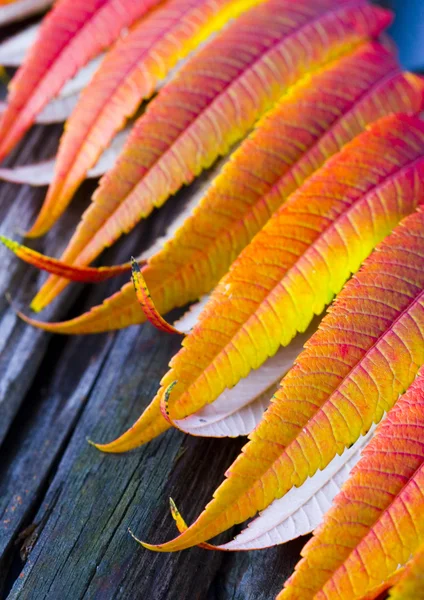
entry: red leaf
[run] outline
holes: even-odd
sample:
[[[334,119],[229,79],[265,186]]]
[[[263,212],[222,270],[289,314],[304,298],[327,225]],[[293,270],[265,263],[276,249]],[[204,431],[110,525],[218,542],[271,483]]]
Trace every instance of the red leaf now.
[[[86,63],[117,39],[121,31],[143,15],[160,0],[60,0],[54,7],[44,20],[40,29],[37,40],[10,84],[7,109],[0,118],[0,160],[4,158],[34,122],[35,118],[48,102],[55,97],[65,83]]]

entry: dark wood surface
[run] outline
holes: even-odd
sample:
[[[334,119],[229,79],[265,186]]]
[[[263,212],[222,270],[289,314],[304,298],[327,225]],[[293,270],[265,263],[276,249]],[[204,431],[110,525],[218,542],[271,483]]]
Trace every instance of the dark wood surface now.
[[[26,266],[1,247],[0,252],[0,519],[0,590],[3,598],[41,600],[114,599],[195,600],[272,600],[297,561],[303,540],[268,550],[232,554],[193,549],[176,554],[156,554],[143,549],[129,536],[128,527],[144,540],[161,541],[174,537],[176,530],[169,512],[168,498],[172,496],[189,522],[199,514],[223,475],[244,441],[191,438],[173,430],[138,450],[119,456],[101,454],[87,443],[87,437],[100,441],[110,440],[130,426],[151,399],[171,357],[180,345],[180,338],[155,331],[149,324],[110,334],[81,337],[50,336],[21,323],[7,303],[4,293],[9,292],[19,307],[26,307],[45,276]],[[32,223],[46,190],[1,183],[0,188],[0,231],[15,238]],[[180,194],[103,258],[105,264],[128,259],[162,231],[174,212],[182,207],[190,190]],[[91,286],[73,285],[42,317],[64,319],[98,302],[118,286],[116,282]],[[58,257],[90,195],[94,184],[86,183],[65,215],[47,237],[30,245]],[[53,155],[61,129],[35,127],[9,162],[28,163]]]

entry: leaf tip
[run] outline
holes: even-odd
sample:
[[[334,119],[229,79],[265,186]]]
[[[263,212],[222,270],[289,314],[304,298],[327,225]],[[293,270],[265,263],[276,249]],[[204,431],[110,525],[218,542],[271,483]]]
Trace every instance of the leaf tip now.
[[[139,544],[143,546],[144,546],[144,543],[138,538],[137,537],[129,527],[128,528],[127,530],[131,537]]]
[[[46,302],[45,302],[43,297],[38,294],[33,298],[33,299],[30,304],[30,310],[34,312],[35,313],[40,313],[46,306]]]
[[[169,499],[171,514],[174,520],[176,525],[179,532],[180,533],[182,533],[188,529],[188,527],[173,499],[169,497]]]
[[[144,548],[149,550],[156,551],[160,552],[160,545],[152,545],[142,541],[134,534],[132,530],[128,527],[127,531],[134,540]]]
[[[0,241],[5,247],[9,249],[14,253],[18,245],[17,242],[15,242],[6,236],[0,235]]]
[[[175,427],[178,428],[174,423],[170,417],[168,405],[169,405],[169,399],[172,391],[178,382],[175,380],[169,384],[160,400],[160,408],[162,415],[166,421]]]
[[[143,274],[138,264],[133,257],[131,260],[132,279],[137,299],[146,317],[153,326],[166,333],[172,333],[182,335],[184,334],[178,330],[166,321],[160,314],[156,307],[152,298],[147,284],[143,276]]]
[[[92,446],[101,452],[106,453],[117,453],[121,451],[115,447],[115,442],[107,443],[105,444],[97,443],[87,438],[87,442]]]
[[[130,259],[132,271],[135,271],[136,273],[140,272],[140,267],[137,260],[132,256],[131,255],[131,259]]]

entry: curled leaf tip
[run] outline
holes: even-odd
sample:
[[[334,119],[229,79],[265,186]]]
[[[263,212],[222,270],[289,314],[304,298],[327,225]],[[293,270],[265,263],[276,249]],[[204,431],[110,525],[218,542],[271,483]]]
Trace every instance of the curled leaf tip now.
[[[19,245],[17,242],[15,242],[9,238],[5,237],[7,236],[0,235],[0,242],[6,247],[14,252],[15,250]]]
[[[142,546],[147,549],[155,551],[161,551],[159,550],[160,549],[156,550],[156,547],[146,543],[142,541],[134,534],[130,528],[128,528],[128,532],[135,541]]]
[[[174,552],[184,550],[194,546],[209,550],[222,550],[218,547],[205,542],[194,543],[194,544],[187,540],[187,533],[190,534],[190,529],[179,514],[177,525],[178,529],[181,527],[183,529],[177,537],[170,541],[160,544],[150,544],[146,542],[138,541],[146,549],[156,552]]]
[[[119,450],[115,448],[113,442],[109,444],[107,444],[95,443],[94,441],[90,440],[87,438],[88,443],[95,448],[100,451],[106,453],[115,453],[119,452]]]
[[[149,322],[158,329],[167,333],[172,333],[182,335],[182,333],[166,321],[160,314],[155,305],[151,296],[145,280],[139,266],[133,258],[131,259],[132,271],[132,277],[137,299],[140,304],[145,315]]]
[[[168,407],[169,399],[172,391],[177,383],[176,379],[167,387],[163,395],[160,400],[160,409],[163,416],[166,420],[170,424],[175,426],[173,422],[170,417]]]
[[[142,545],[144,544],[136,537],[136,536],[128,526],[128,532],[133,539],[138,543]]]
[[[188,527],[186,523],[172,498],[169,498],[169,499],[171,514],[180,533],[184,532]]]
[[[45,307],[46,306],[45,303],[36,299],[35,299],[30,303],[29,307],[32,312],[36,313],[40,313]]]
[[[29,239],[36,239],[44,236],[47,232],[48,231],[41,230],[43,231],[39,231],[37,227],[36,229],[35,225],[28,230],[24,231],[23,230],[22,236]]]
[[[188,528],[188,526],[181,514],[178,508],[172,498],[169,498],[171,514],[174,520],[178,530],[180,534],[184,533]],[[220,547],[209,544],[205,542],[205,543],[198,544],[200,548],[211,550],[222,550]]]

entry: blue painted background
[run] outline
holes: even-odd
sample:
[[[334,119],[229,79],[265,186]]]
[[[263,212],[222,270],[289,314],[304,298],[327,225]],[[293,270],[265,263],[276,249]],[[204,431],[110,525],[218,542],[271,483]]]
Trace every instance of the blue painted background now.
[[[399,54],[402,65],[406,68],[413,70],[424,71],[424,0],[383,0],[379,3],[394,10],[396,17],[393,25],[390,30],[390,34],[394,39],[399,48]]]

